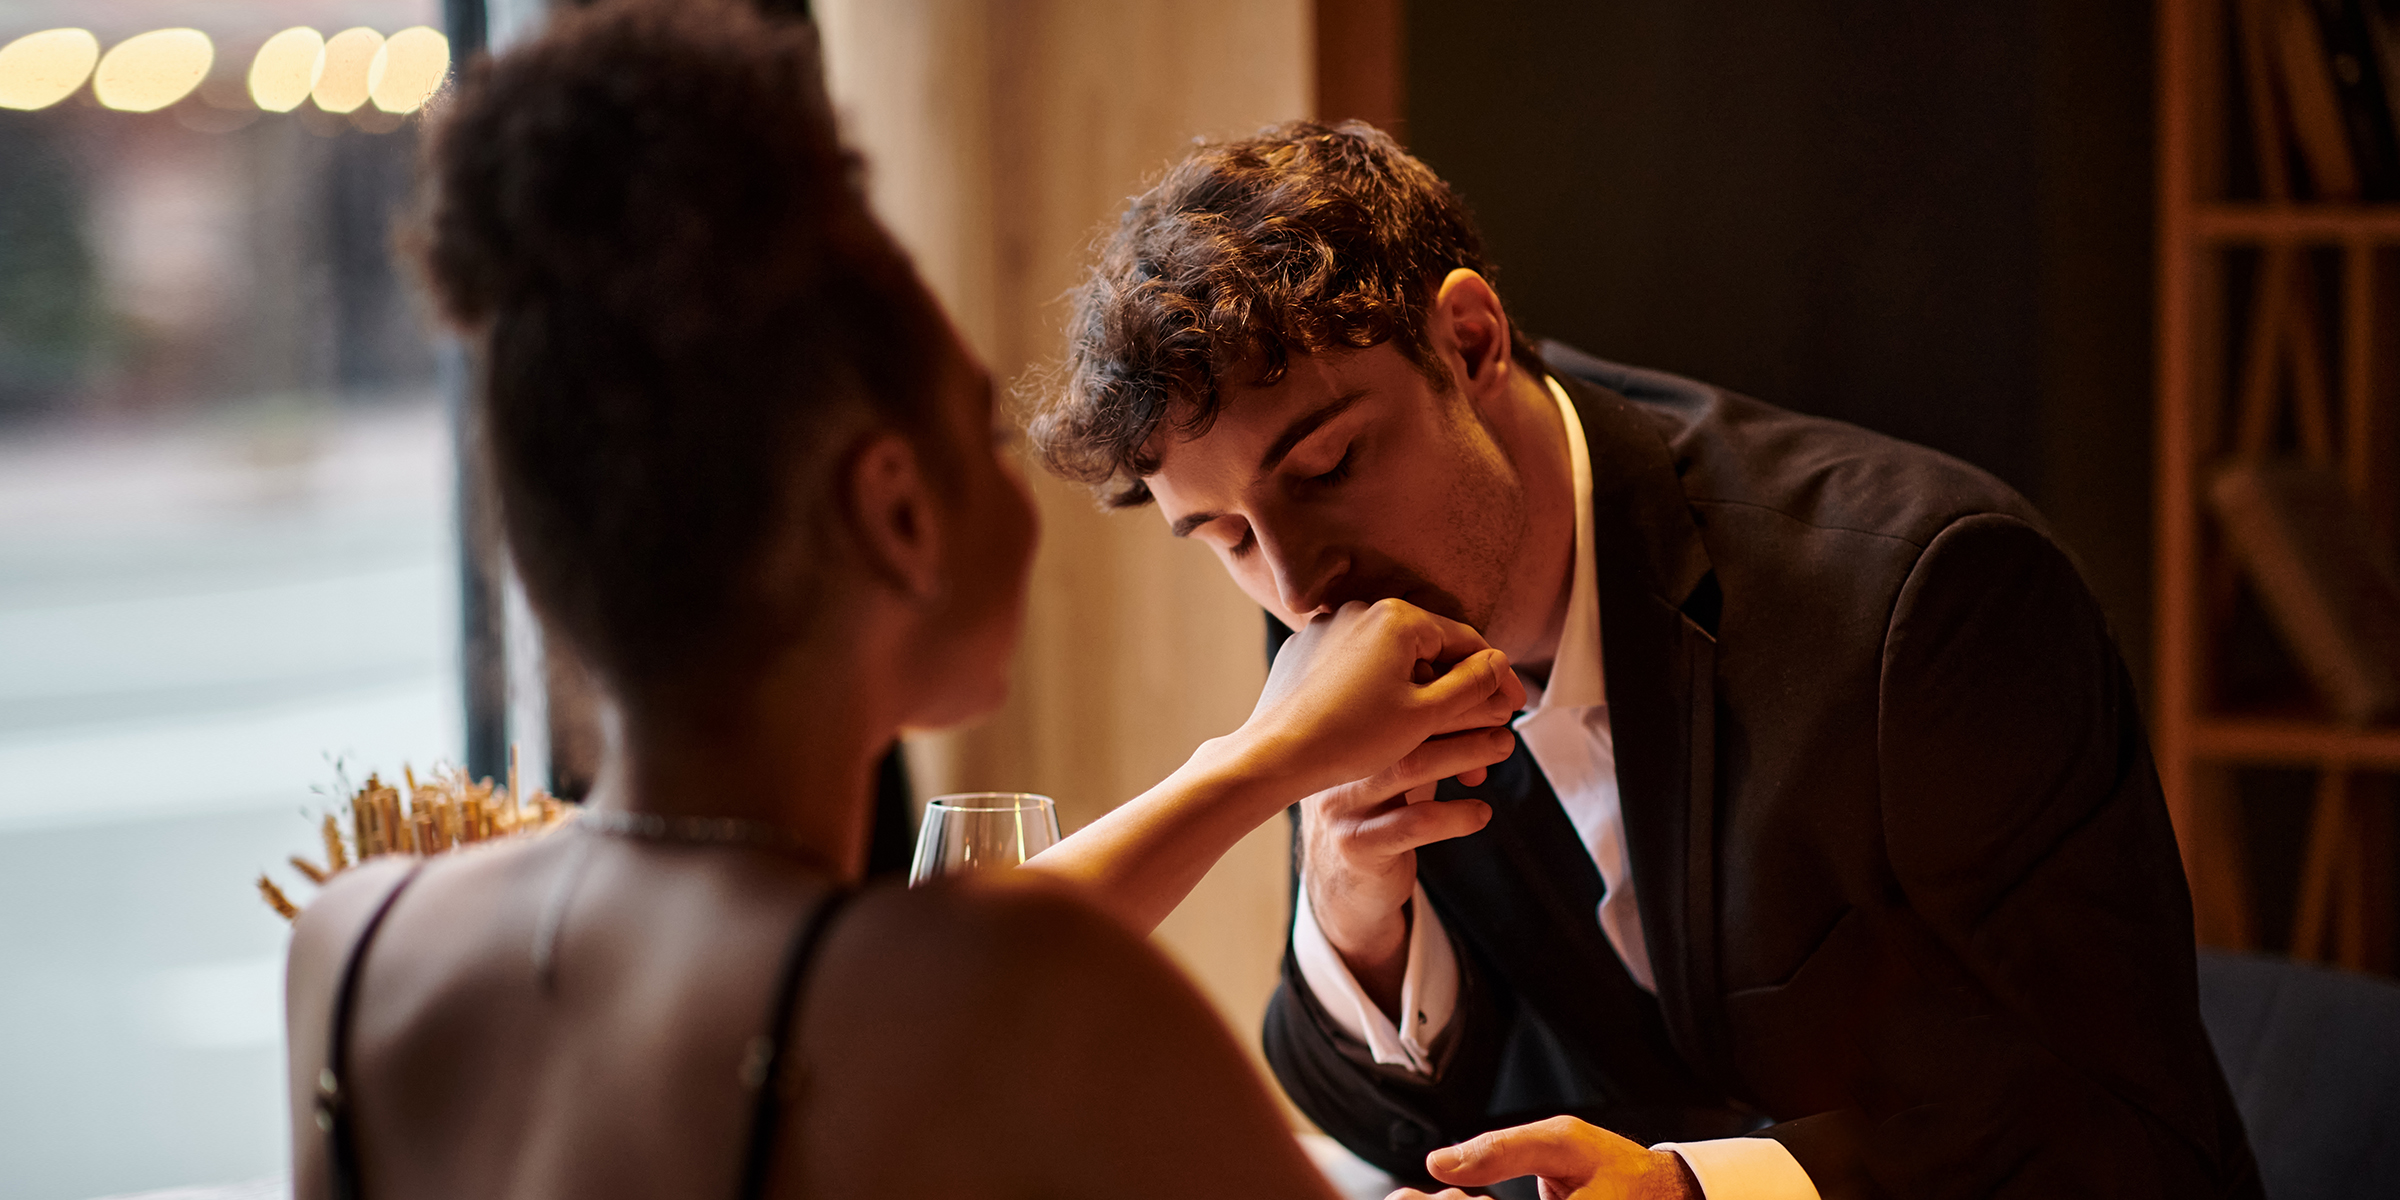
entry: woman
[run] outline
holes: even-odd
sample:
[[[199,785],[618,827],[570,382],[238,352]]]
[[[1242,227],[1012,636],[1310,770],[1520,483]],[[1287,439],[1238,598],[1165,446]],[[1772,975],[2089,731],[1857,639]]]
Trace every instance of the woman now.
[[[586,815],[556,835],[413,863],[381,859],[344,874],[298,922],[287,984],[299,1196],[1327,1195],[1233,1043],[1191,988],[1140,939],[1240,835],[1303,794],[1379,773],[1394,792],[1503,758],[1520,692],[1502,660],[1470,631],[1393,602],[1319,621],[1293,641],[1252,718],[1155,789],[1044,856],[1056,881],[870,891],[843,899],[862,870],[874,759],[900,728],[948,725],[986,711],[1002,696],[1034,532],[1027,496],[994,442],[991,385],[862,203],[854,165],[837,142],[806,31],[689,1],[563,15],[542,40],[475,68],[437,121],[413,248],[443,313],[474,345],[482,386],[477,421],[513,558],[537,609],[606,681],[618,722],[610,759]]]

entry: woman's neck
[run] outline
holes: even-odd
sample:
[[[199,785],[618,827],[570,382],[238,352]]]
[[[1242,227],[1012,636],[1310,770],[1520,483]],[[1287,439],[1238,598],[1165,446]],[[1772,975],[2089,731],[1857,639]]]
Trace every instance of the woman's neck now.
[[[628,705],[620,710],[609,754],[590,803],[597,809],[651,812],[671,816],[730,817],[772,826],[790,838],[799,852],[839,878],[855,880],[864,874],[875,774],[898,729],[896,707],[874,682],[880,673],[862,669],[856,643],[821,656],[797,647],[781,654],[755,682],[694,700]]]

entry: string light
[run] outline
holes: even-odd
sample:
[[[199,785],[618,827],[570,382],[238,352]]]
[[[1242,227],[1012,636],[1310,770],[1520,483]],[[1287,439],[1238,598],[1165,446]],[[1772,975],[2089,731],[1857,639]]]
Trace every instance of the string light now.
[[[377,52],[368,70],[368,90],[375,106],[385,112],[399,114],[416,110],[440,85],[449,68],[450,56],[446,37],[427,26],[416,26],[394,33]]]
[[[253,101],[262,110],[279,113],[291,111],[309,98],[324,72],[326,40],[312,27],[296,27],[279,32],[267,40],[255,57],[248,76],[248,90]]]
[[[77,28],[60,28],[25,35],[0,48],[0,108],[34,111],[53,105],[73,94],[91,73],[100,56],[99,41],[88,31]]]
[[[154,30],[119,42],[102,58],[93,74],[94,93],[103,107],[132,112],[150,112],[170,106],[190,93],[207,75],[214,59],[214,47],[205,34],[191,28]]]
[[[317,106],[327,112],[345,114],[352,112],[367,102],[369,93],[368,72],[384,42],[382,36],[371,28],[355,27],[336,34],[325,42],[323,69],[312,91]]]

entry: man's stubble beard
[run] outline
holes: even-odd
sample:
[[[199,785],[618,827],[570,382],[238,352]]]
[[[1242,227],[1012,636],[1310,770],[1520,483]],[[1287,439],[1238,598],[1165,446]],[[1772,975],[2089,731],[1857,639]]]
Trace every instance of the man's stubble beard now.
[[[1521,472],[1494,431],[1475,414],[1462,423],[1460,459],[1473,467],[1458,472],[1443,506],[1449,543],[1457,549],[1444,573],[1452,577],[1428,585],[1460,611],[1441,613],[1472,627],[1488,639],[1494,634],[1493,623],[1509,611],[1517,565],[1529,537],[1530,519]]]
[[[1453,534],[1462,549],[1458,589],[1476,598],[1464,601],[1468,611],[1461,619],[1488,638],[1494,634],[1494,624],[1510,608],[1517,561],[1528,538],[1528,517],[1522,489],[1512,476],[1490,480],[1495,486],[1480,497],[1482,503],[1473,510],[1453,509]]]

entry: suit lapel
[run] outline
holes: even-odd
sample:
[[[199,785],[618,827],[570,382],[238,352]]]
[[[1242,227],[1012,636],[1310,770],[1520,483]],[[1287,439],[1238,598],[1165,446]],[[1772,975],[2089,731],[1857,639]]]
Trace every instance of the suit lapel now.
[[[1585,430],[1592,466],[1595,565],[1600,601],[1602,653],[1628,854],[1662,1009],[1678,1053],[1706,1078],[1737,1092],[1723,1049],[1716,924],[1715,638],[1685,610],[1708,612],[1716,581],[1659,423],[1615,393],[1562,373]]]
[[[1577,1066],[1617,1102],[1712,1105],[1718,1097],[1695,1086],[1691,1070],[1679,1058],[1658,1006],[1627,975],[1595,918],[1603,888],[1597,870],[1526,746],[1521,741],[1511,758],[1492,767],[1484,785],[1469,789],[1445,780],[1436,791],[1438,800],[1474,795],[1493,805],[1493,818],[1484,830],[1470,837],[1428,845],[1418,851],[1419,876],[1444,921],[1581,1060]]]

